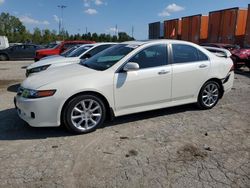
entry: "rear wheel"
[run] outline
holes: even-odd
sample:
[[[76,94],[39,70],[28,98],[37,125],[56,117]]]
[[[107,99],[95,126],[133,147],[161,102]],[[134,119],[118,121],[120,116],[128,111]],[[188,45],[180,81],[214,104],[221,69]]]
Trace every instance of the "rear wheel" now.
[[[83,96],[78,96],[71,100],[66,107],[63,114],[64,124],[69,130],[74,132],[75,133],[88,133],[93,131],[97,128],[104,122],[106,114],[106,110],[103,101],[97,97],[93,95],[81,95]]]
[[[8,60],[8,59],[7,55],[3,54],[0,54],[0,61],[4,61]]]
[[[209,81],[205,83],[201,89],[198,98],[198,106],[202,109],[210,109],[214,107],[217,103],[219,99],[220,93],[220,87],[218,83],[214,81]]]

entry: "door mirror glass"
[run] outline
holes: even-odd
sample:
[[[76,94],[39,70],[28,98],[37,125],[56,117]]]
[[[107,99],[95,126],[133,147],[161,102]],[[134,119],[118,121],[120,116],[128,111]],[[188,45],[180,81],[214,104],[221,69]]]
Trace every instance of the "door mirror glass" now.
[[[139,68],[140,68],[138,63],[132,62],[130,62],[126,64],[123,69],[125,72],[134,71],[139,70]]]

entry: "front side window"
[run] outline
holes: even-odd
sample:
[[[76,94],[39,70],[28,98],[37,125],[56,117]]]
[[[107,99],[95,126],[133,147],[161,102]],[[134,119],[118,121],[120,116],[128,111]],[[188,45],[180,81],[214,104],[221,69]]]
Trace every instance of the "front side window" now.
[[[204,53],[192,46],[183,44],[172,44],[173,58],[173,63],[186,63],[191,62],[204,61],[208,60],[208,58]]]
[[[139,64],[140,69],[155,67],[167,65],[168,64],[168,60],[167,45],[163,44],[159,44],[161,45],[155,45],[147,48],[143,50],[138,53],[128,61],[130,62],[134,62]]]

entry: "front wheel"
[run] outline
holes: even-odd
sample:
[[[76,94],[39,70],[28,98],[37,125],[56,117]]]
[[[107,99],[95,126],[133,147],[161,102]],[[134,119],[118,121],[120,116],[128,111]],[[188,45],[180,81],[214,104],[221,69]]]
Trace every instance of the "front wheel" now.
[[[97,97],[93,95],[81,95],[83,96],[78,96],[69,102],[64,111],[63,116],[64,121],[63,119],[64,124],[69,130],[74,132],[75,133],[88,133],[93,131],[100,126],[104,122],[106,114],[106,110],[103,101]]]
[[[217,103],[219,99],[220,93],[220,87],[218,83],[214,81],[208,81],[208,82],[204,84],[200,91],[198,98],[198,106],[202,109],[210,109],[214,107]]]
[[[2,54],[0,54],[0,61],[4,61],[8,60],[8,57],[6,55]]]

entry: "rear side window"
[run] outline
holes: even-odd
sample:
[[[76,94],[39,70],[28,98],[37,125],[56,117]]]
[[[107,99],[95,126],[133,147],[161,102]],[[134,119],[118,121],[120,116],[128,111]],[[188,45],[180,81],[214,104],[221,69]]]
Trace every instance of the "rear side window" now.
[[[147,68],[162,66],[166,65],[168,64],[168,60],[167,45],[163,44],[159,44],[161,45],[157,45],[149,47],[143,50],[138,53],[133,57],[130,60],[130,62],[134,62],[139,64],[140,69]]]
[[[172,44],[173,56],[173,63],[186,63],[191,62],[189,63],[200,61],[204,61],[208,60],[208,57],[202,52],[196,48],[192,46],[183,44]]]

